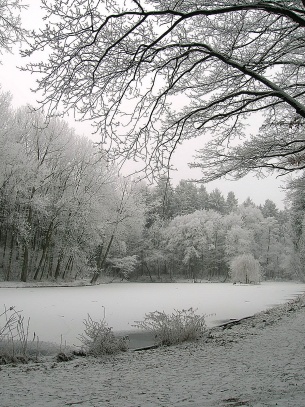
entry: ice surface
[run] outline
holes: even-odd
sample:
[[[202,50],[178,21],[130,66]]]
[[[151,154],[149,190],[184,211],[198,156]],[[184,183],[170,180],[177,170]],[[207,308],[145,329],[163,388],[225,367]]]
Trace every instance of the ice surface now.
[[[136,330],[132,326],[135,321],[143,320],[145,313],[157,310],[170,313],[174,310],[186,309],[193,307],[198,313],[207,315],[206,320],[208,326],[214,326],[230,319],[237,319],[254,314],[271,306],[285,302],[305,291],[305,285],[291,282],[266,282],[259,285],[233,285],[229,283],[148,283],[104,284],[96,286],[70,287],[8,288],[0,288],[0,306],[15,306],[17,310],[22,310],[25,318],[30,317],[30,340],[34,332],[39,336],[39,340],[79,345],[78,337],[83,331],[83,321],[89,313],[93,320],[102,320],[105,312],[106,320],[115,332],[124,333]]]

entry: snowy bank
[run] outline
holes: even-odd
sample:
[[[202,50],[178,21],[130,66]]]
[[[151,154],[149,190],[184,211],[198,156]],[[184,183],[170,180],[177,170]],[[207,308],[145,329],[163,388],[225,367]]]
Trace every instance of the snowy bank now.
[[[45,359],[44,363],[13,366],[1,366],[0,376],[1,382],[1,407],[41,407],[45,406],[54,407],[72,406],[95,407],[175,406],[180,407],[247,406],[260,407],[264,406],[303,407],[305,403],[305,356],[304,344],[305,322],[305,295],[294,301],[278,306],[249,318],[221,327],[210,329],[207,337],[197,342],[139,352],[129,352],[116,356],[98,359],[90,358],[78,358],[66,363],[58,363],[53,359]]]

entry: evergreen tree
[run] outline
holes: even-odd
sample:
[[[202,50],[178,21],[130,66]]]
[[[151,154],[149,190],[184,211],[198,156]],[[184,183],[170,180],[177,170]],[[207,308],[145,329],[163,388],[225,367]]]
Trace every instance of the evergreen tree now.
[[[277,218],[279,215],[279,211],[276,205],[272,200],[268,199],[266,201],[265,199],[264,205],[260,208],[264,217],[266,218],[271,217]]]
[[[198,209],[198,194],[196,186],[191,182],[182,179],[176,187],[174,196],[175,200],[175,215],[183,215],[192,213]]]
[[[220,191],[220,190],[216,188],[209,194],[209,209],[216,211],[223,214],[226,212],[226,202],[224,197]]]
[[[234,192],[230,191],[227,195],[227,197],[225,205],[225,212],[228,214],[234,211],[238,208],[238,200],[235,195]]]

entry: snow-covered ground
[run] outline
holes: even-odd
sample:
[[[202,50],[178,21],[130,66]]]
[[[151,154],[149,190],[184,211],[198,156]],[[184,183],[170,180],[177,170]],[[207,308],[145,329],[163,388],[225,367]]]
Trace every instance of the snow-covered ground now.
[[[151,407],[155,406],[196,407],[223,407],[236,406],[269,407],[273,406],[286,407],[305,407],[305,295],[297,300],[271,309],[244,320],[240,324],[225,327],[211,328],[207,337],[197,342],[139,352],[129,352],[115,356],[98,359],[90,358],[76,358],[69,362],[57,363],[54,358],[46,359],[43,363],[13,366],[1,366],[0,377],[0,407],[61,407],[66,406],[81,407]]]

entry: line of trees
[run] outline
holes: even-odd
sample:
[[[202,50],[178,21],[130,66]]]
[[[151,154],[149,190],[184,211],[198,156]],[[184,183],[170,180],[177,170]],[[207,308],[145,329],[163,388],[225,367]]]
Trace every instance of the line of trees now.
[[[145,275],[148,271],[151,278],[161,278],[165,275],[192,279],[227,280],[230,276],[230,267],[238,256],[250,255],[259,262],[262,272],[267,279],[296,277],[298,272],[294,267],[294,252],[293,239],[294,233],[288,211],[279,211],[276,206],[271,200],[267,200],[263,206],[257,207],[249,198],[240,206],[234,194],[230,192],[226,199],[218,189],[208,193],[202,184],[199,188],[193,184],[182,180],[174,190],[167,185],[168,199],[163,199],[163,209],[150,203],[154,199],[157,203],[162,201],[160,185],[152,189],[148,197],[150,202],[148,213],[142,256]]]
[[[196,184],[183,180],[174,188],[168,179],[160,179],[157,185],[148,187],[142,182],[135,183],[118,176],[116,168],[107,164],[104,151],[88,139],[78,137],[65,121],[54,118],[47,123],[44,116],[25,107],[12,110],[9,94],[3,92],[0,96],[0,119],[3,125],[0,130],[0,277],[5,280],[54,280],[87,277],[94,284],[104,275],[129,279],[149,279],[153,281],[178,278],[226,280],[230,277],[232,264],[237,264],[239,256],[258,262],[265,279],[304,277],[305,213],[304,176],[296,179],[288,185],[290,204],[290,210],[280,211],[272,201],[268,200],[260,208],[249,199],[240,205],[232,191],[225,198],[218,188],[209,193],[203,184]]]
[[[21,108],[15,111],[10,108],[10,95],[0,94],[0,119],[2,124],[0,132],[0,272],[5,280],[18,279],[25,281],[32,279],[64,279],[86,274],[89,267],[95,271],[96,280],[108,256],[124,258],[128,250],[132,251],[140,237],[144,216],[144,209],[135,185],[117,176],[114,169],[109,169],[103,156],[103,151],[94,146],[90,140],[76,136],[64,121],[54,118],[47,125],[42,114],[37,112],[30,112],[28,108]]]

